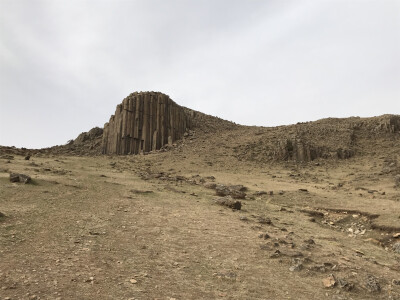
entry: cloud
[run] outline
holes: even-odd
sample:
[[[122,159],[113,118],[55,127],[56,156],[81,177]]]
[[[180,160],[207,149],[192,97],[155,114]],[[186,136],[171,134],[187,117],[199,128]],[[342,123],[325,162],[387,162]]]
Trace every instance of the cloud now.
[[[102,126],[125,96],[134,91],[155,90],[169,94],[178,104],[248,125],[277,125],[317,119],[322,117],[371,116],[386,113],[400,113],[400,21],[398,17],[400,6],[398,1],[178,1],[12,1],[2,0],[0,12],[0,144],[30,147],[43,147],[62,143],[95,126]]]

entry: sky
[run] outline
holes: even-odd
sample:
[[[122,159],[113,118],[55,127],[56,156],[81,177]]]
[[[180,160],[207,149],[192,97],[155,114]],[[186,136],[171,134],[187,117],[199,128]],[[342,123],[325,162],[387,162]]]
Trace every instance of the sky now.
[[[96,126],[102,127],[125,97],[135,91],[157,91],[165,93],[180,105],[244,125],[274,126],[314,120],[328,117],[373,116],[389,113],[400,114],[400,1],[396,0],[254,0],[250,1],[242,0],[64,0],[0,0],[0,145],[34,148],[61,145]]]

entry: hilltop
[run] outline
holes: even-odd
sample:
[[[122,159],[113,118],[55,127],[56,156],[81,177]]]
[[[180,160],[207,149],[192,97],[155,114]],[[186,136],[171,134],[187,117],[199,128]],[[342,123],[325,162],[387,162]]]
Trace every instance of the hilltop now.
[[[144,135],[137,135],[136,139],[144,140],[156,137],[136,155],[104,153],[104,128],[94,128],[64,145],[34,150],[0,146],[0,254],[0,298],[23,299],[365,299],[400,299],[400,115],[386,115],[370,118],[332,118],[278,127],[257,127],[240,125],[182,107],[176,107],[174,117],[168,120],[171,125],[175,117],[186,118],[185,126],[176,131],[166,125],[165,132],[173,132],[177,138],[157,137],[163,127],[151,118],[140,124],[153,124]],[[128,117],[111,116],[114,124],[121,124],[125,131],[115,131],[116,145],[122,145],[122,135],[134,140],[134,130],[123,120],[137,120],[129,106],[150,94],[131,94],[116,110]],[[31,183],[10,182],[10,173],[22,173],[31,177]],[[152,97],[168,99],[153,92]],[[125,143],[120,149],[133,149]],[[158,147],[158,140],[167,141]]]

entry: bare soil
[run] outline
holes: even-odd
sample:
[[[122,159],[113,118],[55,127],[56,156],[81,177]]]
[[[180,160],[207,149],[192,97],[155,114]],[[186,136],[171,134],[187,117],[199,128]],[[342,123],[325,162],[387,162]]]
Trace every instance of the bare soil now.
[[[28,160],[18,151],[0,159],[0,212],[5,215],[0,217],[0,299],[339,299],[400,299],[400,253],[396,252],[396,244],[400,242],[400,190],[395,185],[395,173],[386,167],[400,156],[399,136],[384,137],[369,148],[364,139],[360,143],[365,151],[346,160],[320,159],[307,163],[264,161],[257,155],[253,161],[249,154],[239,153],[245,144],[249,150],[268,129],[235,127],[219,133],[207,132],[192,136],[168,151],[136,156],[74,156],[50,153],[36,153]],[[216,192],[211,183],[246,186],[245,199],[241,199],[241,211],[218,205]],[[31,184],[9,182],[9,172],[21,173],[32,176]]]

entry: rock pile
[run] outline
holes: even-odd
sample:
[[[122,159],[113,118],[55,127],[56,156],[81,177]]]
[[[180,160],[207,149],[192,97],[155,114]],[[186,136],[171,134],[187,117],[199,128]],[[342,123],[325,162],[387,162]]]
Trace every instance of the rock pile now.
[[[70,141],[69,143],[78,145],[83,144],[88,141],[92,141],[97,139],[97,138],[102,136],[103,132],[103,129],[98,127],[94,127],[88,132],[82,132],[74,141]]]
[[[166,95],[158,92],[135,92],[125,98],[121,104],[117,106],[115,114],[111,116],[109,122],[104,125],[102,148],[103,154],[138,154],[158,150],[163,146],[167,144],[171,144],[175,141],[182,138],[184,134],[190,127],[190,119],[185,112],[183,107],[179,106]]]

